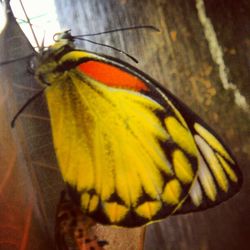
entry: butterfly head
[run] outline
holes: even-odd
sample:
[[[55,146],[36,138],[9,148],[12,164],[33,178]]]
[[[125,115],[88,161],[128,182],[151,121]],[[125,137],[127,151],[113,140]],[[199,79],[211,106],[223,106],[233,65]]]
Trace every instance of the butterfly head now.
[[[65,55],[68,52],[72,51],[75,49],[74,42],[74,38],[71,34],[69,30],[67,30],[67,31],[59,33],[54,34],[54,39],[55,43],[52,45],[48,47],[42,47],[40,51],[40,53],[37,58],[37,61],[35,67],[35,75],[39,82],[46,85],[50,85],[52,84],[54,79],[58,79],[59,73],[57,69],[60,65],[60,60],[64,54]]]

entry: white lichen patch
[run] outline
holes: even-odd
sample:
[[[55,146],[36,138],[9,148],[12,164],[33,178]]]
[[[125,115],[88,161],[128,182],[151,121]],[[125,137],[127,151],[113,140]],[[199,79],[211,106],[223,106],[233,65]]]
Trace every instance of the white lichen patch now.
[[[229,69],[226,67],[223,56],[223,51],[220,45],[218,40],[212,23],[208,17],[207,18],[204,2],[203,0],[196,0],[196,7],[198,12],[198,16],[201,23],[203,27],[205,36],[207,40],[210,52],[213,60],[218,66],[219,72],[219,76],[221,80],[223,88],[226,90],[232,90],[234,94],[235,104],[244,110],[244,111],[249,112],[249,106],[247,102],[245,97],[241,94],[239,90],[235,84],[229,81],[229,77],[228,75]]]

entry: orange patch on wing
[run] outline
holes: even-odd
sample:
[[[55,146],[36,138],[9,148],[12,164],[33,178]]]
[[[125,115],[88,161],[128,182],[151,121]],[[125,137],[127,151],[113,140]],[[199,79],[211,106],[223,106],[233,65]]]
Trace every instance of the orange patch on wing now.
[[[135,90],[138,91],[144,90],[148,90],[148,88],[140,79],[133,75],[119,68],[112,65],[97,61],[88,61],[83,63],[78,66],[78,69],[82,72],[95,80],[112,87],[117,87]]]

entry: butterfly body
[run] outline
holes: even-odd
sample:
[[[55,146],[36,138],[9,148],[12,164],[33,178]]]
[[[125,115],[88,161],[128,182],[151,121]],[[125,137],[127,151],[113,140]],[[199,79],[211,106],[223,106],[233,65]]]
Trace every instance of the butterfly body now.
[[[191,111],[184,104],[149,77],[133,67],[117,59],[82,50],[76,50],[71,36],[61,38],[41,56],[36,75],[41,83],[48,85],[45,91],[51,120],[54,145],[60,169],[65,182],[69,185],[71,194],[82,208],[84,212],[100,223],[131,227],[138,226],[167,217],[172,214],[199,210],[221,202],[238,190],[241,182],[241,176],[234,159],[229,151],[216,135]]]

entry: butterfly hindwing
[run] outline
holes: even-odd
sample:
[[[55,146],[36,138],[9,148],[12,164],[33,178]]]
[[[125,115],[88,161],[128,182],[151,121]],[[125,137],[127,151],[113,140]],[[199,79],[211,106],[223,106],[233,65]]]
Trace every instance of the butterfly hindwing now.
[[[84,211],[102,223],[126,226],[138,226],[154,220],[161,219],[173,213],[185,201],[197,173],[197,150],[192,135],[180,114],[176,114],[172,107],[164,100],[159,93],[142,79],[115,65],[110,63],[107,59],[83,52],[75,51],[64,55],[61,59],[59,68],[64,70],[64,74],[46,89],[46,94],[51,120],[54,144],[63,178],[80,196],[79,201]],[[74,61],[75,65],[69,62]]]
[[[86,214],[94,218],[97,222],[131,227],[138,226],[157,220],[162,219],[171,214],[197,210],[211,206],[220,202],[230,196],[238,190],[240,179],[235,161],[223,144],[205,124],[183,104],[169,92],[165,90],[150,78],[133,67],[119,60],[105,56],[75,49],[68,39],[64,39],[59,41],[46,52],[36,73],[38,79],[43,83],[50,83],[46,90],[46,94],[51,120],[53,139],[57,157],[63,178],[70,188],[70,192]]]

